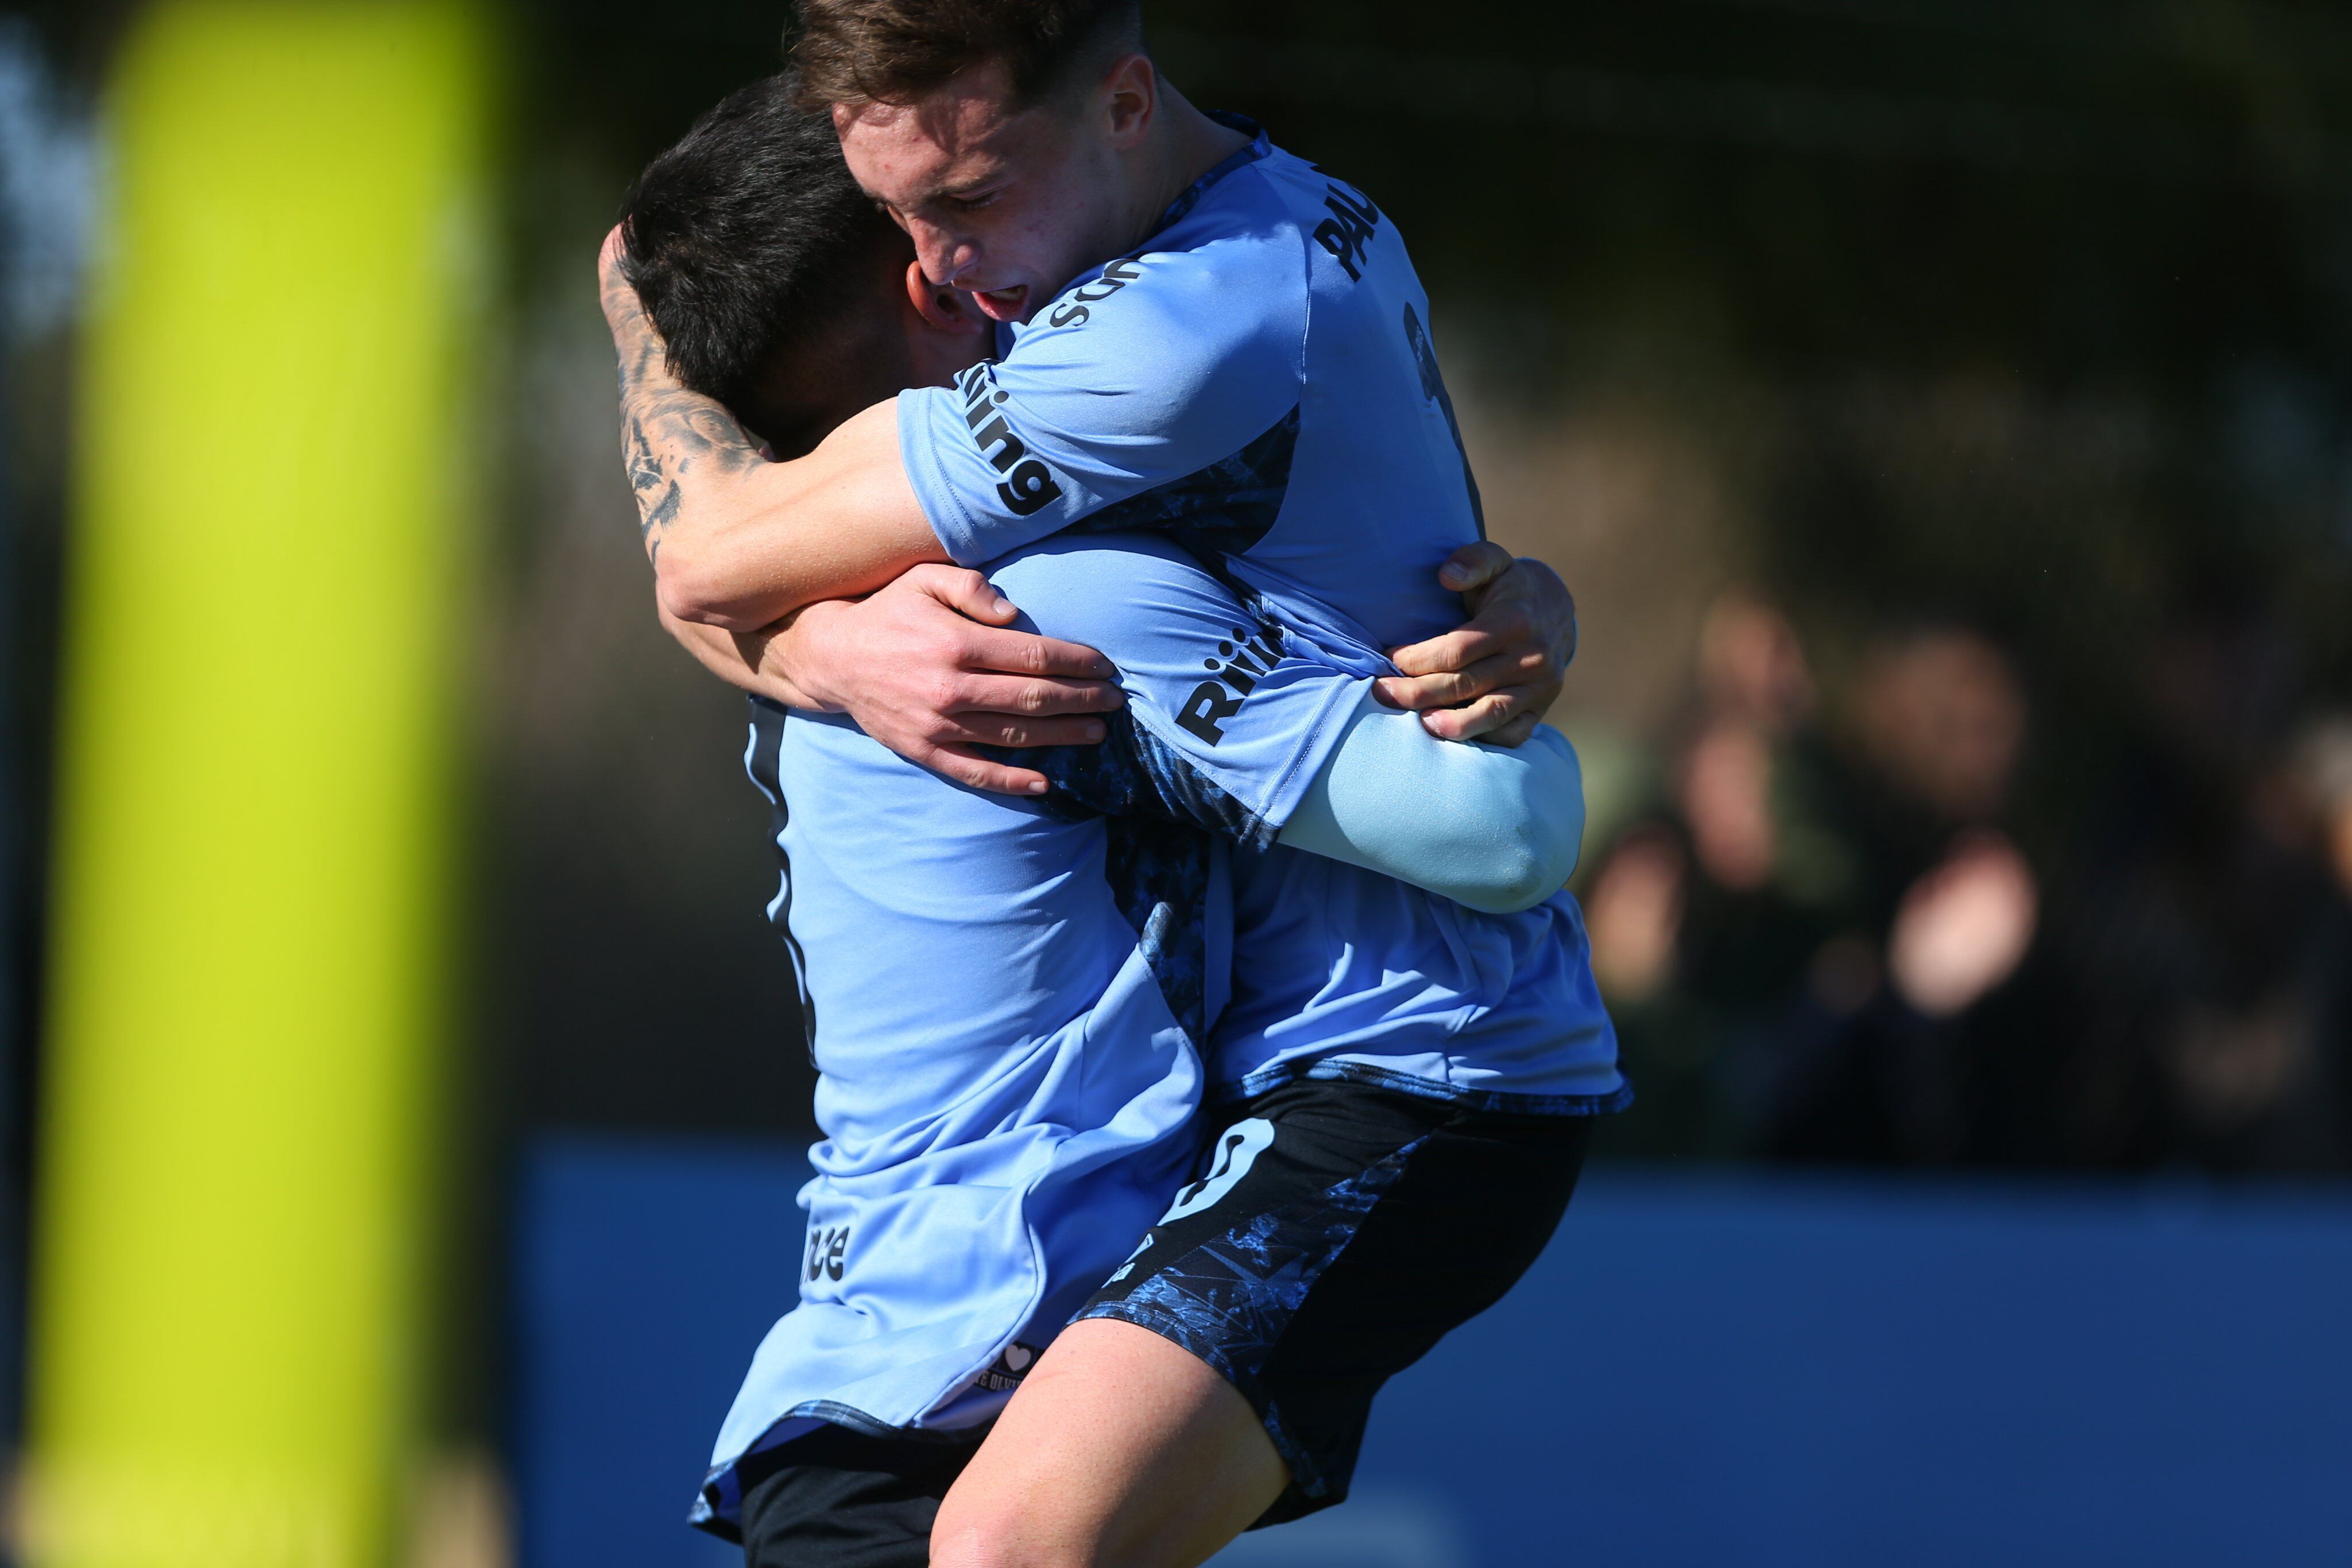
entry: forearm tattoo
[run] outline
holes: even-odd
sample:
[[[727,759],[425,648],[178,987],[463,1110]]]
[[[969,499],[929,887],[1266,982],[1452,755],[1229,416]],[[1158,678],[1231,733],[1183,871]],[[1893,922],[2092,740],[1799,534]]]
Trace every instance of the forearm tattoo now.
[[[649,558],[656,563],[663,537],[680,514],[689,476],[738,474],[762,461],[759,446],[721,403],[681,387],[669,371],[662,340],[629,285],[616,268],[608,268],[603,286],[604,308],[618,350],[625,463],[640,517],[641,532]]]

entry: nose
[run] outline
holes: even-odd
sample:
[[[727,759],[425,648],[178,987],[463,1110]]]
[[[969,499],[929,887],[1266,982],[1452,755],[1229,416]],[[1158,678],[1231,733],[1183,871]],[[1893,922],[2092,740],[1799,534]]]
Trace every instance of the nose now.
[[[915,219],[908,224],[909,235],[917,246],[918,259],[926,277],[937,284],[954,286],[975,270],[982,255],[978,245],[953,235],[935,224]]]

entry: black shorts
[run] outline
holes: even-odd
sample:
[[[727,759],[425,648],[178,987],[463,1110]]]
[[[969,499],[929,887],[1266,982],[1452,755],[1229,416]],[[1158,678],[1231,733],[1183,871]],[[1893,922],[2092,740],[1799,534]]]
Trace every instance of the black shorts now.
[[[1204,1154],[1201,1173],[1080,1316],[1124,1320],[1163,1335],[1214,1367],[1250,1401],[1290,1472],[1291,1485],[1258,1524],[1283,1522],[1345,1500],[1375,1393],[1452,1330],[1496,1302],[1543,1251],[1569,1203],[1592,1133],[1590,1117],[1482,1111],[1357,1082],[1305,1081],[1280,1087],[1237,1106]]]
[[[759,1476],[748,1477],[740,1514],[747,1568],[928,1568],[931,1529],[941,1500],[977,1449],[981,1433],[961,1441],[869,1436],[840,1427],[826,1427],[763,1455]]]

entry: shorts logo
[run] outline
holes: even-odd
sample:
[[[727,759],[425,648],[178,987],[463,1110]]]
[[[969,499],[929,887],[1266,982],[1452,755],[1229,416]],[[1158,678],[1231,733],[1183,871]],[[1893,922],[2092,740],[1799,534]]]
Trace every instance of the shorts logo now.
[[[1204,660],[1205,667],[1217,677],[1198,684],[1176,714],[1178,725],[1213,747],[1223,739],[1223,724],[1237,713],[1256,685],[1281,659],[1281,633],[1278,627],[1262,623],[1255,636],[1236,627],[1230,640],[1216,643],[1218,657]]]
[[[996,486],[997,497],[1016,516],[1027,517],[1060,497],[1063,492],[1048,466],[1041,459],[1028,455],[1025,445],[1013,432],[1001,408],[1010,395],[1001,390],[992,390],[992,378],[984,365],[971,374],[965,388],[966,421],[982,453],[1006,479]]]
[[[1134,1251],[1120,1268],[1111,1275],[1108,1283],[1118,1283],[1129,1276],[1142,1257],[1154,1244],[1155,1238],[1148,1232]]]
[[[812,1283],[824,1277],[837,1282],[843,1279],[846,1248],[851,1228],[845,1225],[835,1228],[811,1227],[805,1270],[806,1280]]]
[[[1313,231],[1317,241],[1339,261],[1352,281],[1360,281],[1361,270],[1369,243],[1381,214],[1368,198],[1334,182],[1327,186],[1326,206],[1332,215]]]
[[[1275,1134],[1274,1124],[1264,1118],[1252,1118],[1233,1125],[1219,1135],[1211,1168],[1203,1177],[1182,1189],[1158,1224],[1165,1225],[1210,1207],[1225,1197],[1248,1173],[1259,1154],[1271,1145]]]
[[[978,1376],[978,1387],[993,1392],[1013,1388],[1017,1385],[1035,1361],[1038,1352],[1034,1347],[1016,1343],[1006,1347],[994,1363]]]

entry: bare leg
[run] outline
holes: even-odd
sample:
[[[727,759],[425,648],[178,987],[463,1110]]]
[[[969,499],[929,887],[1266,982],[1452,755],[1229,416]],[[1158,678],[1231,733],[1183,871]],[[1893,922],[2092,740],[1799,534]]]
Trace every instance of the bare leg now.
[[[1117,1320],[1090,1318],[1066,1329],[1038,1362],[941,1506],[932,1535],[932,1568],[1195,1568],[1263,1513],[1287,1485],[1287,1472],[1247,1400],[1208,1365],[1157,1333]]]

